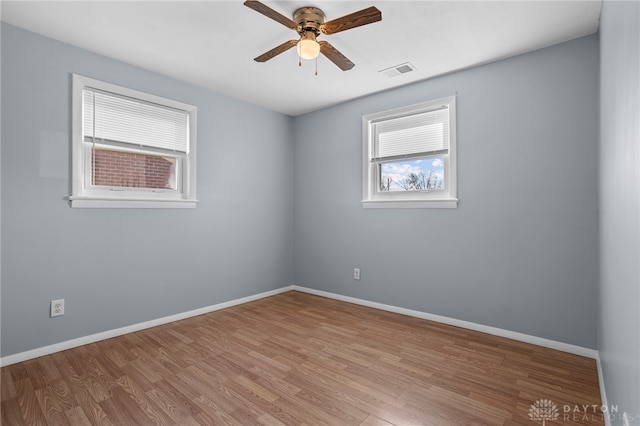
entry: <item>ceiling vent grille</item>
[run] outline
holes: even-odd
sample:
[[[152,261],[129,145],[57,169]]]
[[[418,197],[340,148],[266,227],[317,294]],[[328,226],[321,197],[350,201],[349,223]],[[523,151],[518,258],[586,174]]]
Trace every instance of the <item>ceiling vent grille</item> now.
[[[401,64],[379,71],[379,73],[389,78],[395,77],[409,72],[415,71],[417,69],[410,63],[409,62]]]

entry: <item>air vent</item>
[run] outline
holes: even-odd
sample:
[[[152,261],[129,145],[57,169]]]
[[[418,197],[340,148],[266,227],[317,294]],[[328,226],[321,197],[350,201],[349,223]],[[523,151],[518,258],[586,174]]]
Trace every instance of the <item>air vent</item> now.
[[[415,71],[416,69],[411,63],[407,62],[396,66],[379,71],[379,73],[389,78],[395,77],[409,72]]]

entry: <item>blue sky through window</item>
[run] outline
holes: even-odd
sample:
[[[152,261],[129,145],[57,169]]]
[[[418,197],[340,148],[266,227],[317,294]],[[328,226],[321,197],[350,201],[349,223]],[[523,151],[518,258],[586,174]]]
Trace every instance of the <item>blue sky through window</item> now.
[[[380,190],[389,192],[398,191],[432,190],[441,190],[445,188],[444,175],[444,157],[440,156],[411,160],[406,160],[381,164],[380,185]]]

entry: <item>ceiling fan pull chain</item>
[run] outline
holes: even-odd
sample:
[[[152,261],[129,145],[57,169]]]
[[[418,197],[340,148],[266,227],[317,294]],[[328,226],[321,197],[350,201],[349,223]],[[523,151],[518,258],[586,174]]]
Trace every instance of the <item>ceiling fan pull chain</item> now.
[[[318,57],[316,57],[315,60],[315,76],[319,75],[318,74]]]

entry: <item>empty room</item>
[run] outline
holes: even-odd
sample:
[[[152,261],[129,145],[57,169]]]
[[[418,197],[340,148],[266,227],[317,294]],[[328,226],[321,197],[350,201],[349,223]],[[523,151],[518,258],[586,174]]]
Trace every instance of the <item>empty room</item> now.
[[[640,1],[577,0],[571,1],[1,1],[0,368],[2,425],[583,425],[640,426]]]

